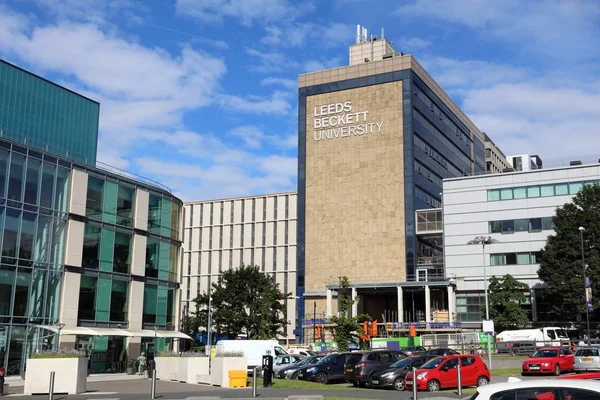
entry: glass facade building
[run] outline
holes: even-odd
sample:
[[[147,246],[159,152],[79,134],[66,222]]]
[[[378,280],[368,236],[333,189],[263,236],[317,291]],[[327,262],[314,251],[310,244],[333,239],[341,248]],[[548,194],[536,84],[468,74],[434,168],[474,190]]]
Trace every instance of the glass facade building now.
[[[178,266],[180,262],[182,202],[164,188],[94,167],[97,129],[97,104],[24,71],[0,61],[0,127],[3,131],[0,144],[0,364],[6,367],[7,375],[22,374],[31,353],[50,348],[75,348],[87,351],[91,372],[124,372],[127,360],[137,358],[141,351],[152,354],[170,346],[174,339],[183,337],[176,332],[179,299]],[[23,123],[24,119],[38,114],[43,116],[38,125]],[[17,136],[6,135],[9,129],[25,134]],[[84,148],[83,144],[94,141],[93,147]]]
[[[89,165],[95,165],[98,133],[99,103],[78,94],[4,61],[0,60],[0,136],[7,137],[20,143]]]

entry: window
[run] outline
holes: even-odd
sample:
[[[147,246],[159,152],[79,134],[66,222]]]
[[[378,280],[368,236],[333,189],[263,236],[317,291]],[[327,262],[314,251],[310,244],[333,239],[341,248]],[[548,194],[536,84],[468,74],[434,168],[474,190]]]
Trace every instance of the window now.
[[[125,273],[129,273],[130,269],[131,261],[131,255],[132,235],[120,232],[115,233],[114,251],[113,268],[113,272]]]
[[[377,359],[377,353],[373,353],[369,355],[368,354],[367,360],[370,361],[376,361]]]
[[[25,166],[25,156],[19,154],[13,153],[11,157],[11,162],[9,175],[8,190],[8,199],[18,201],[22,201],[23,178]]]
[[[476,361],[477,360],[473,357],[461,357],[461,363],[463,367],[466,366],[468,366],[474,364]]]
[[[104,181],[98,178],[89,175],[88,180],[87,196],[86,205],[86,216],[90,218],[97,219],[101,219],[102,215],[103,191]]]
[[[529,221],[529,231],[532,232],[538,232],[542,231],[542,219],[540,218],[531,218]]]
[[[489,400],[515,400],[515,391],[513,390],[509,390],[507,391],[499,392],[494,394],[490,396]]]
[[[127,309],[128,282],[126,281],[113,280],[110,301],[110,321],[121,322],[127,322]]]
[[[559,389],[553,388],[525,388],[516,390],[516,400],[539,400],[537,399],[546,400],[551,400],[560,399],[560,395],[558,392]]]
[[[161,207],[161,197],[151,194],[149,196],[148,226],[148,232],[159,234],[160,232]]]
[[[157,303],[157,286],[145,284],[144,288],[143,311],[143,323],[156,323]]]
[[[544,185],[542,186],[541,187],[541,196],[544,197],[550,196],[554,196],[554,185]]]
[[[130,227],[132,226],[133,216],[133,205],[134,189],[120,185],[118,186],[117,207],[117,224]]]
[[[96,320],[95,309],[96,291],[97,281],[97,277],[85,276],[85,275],[81,277],[79,298],[78,315],[78,320]]]
[[[563,388],[564,394],[564,398],[567,400],[597,400],[600,396],[598,392],[594,392],[587,390],[581,389]]]
[[[513,199],[513,190],[511,189],[502,189],[500,190],[501,200],[508,200]]]
[[[148,238],[147,242],[146,251],[146,257],[145,276],[147,277],[158,278],[159,252],[159,241],[156,239]],[[191,252],[190,257],[191,259]]]
[[[513,191],[514,199],[523,199],[527,197],[527,192],[525,187],[520,187],[522,188],[514,188]]]
[[[515,221],[513,220],[504,220],[506,221],[502,221],[502,234],[507,234],[514,233],[515,229]]]
[[[56,166],[45,162],[43,163],[42,170],[41,190],[40,197],[40,206],[47,208],[53,208],[54,190],[54,177],[55,179]],[[89,179],[88,181],[88,197],[89,195]],[[87,208],[86,210],[86,216],[87,214]]]
[[[24,203],[38,205],[38,191],[40,184],[40,179],[41,161],[37,160],[33,158],[28,158],[27,169],[25,183]]]
[[[579,357],[595,357],[599,356],[599,354],[598,349],[578,349],[575,355]]]
[[[536,264],[539,262],[540,258],[540,252],[531,252],[530,259],[530,263],[532,264]]]
[[[507,265],[513,265],[517,264],[517,260],[516,253],[506,253],[506,261]]]
[[[564,183],[566,184],[556,184],[555,187],[555,193],[557,196],[560,195],[568,195],[569,193],[569,191],[568,184]]]
[[[502,230],[502,222],[500,221],[490,221],[489,224],[489,233],[500,233]]]
[[[517,258],[517,264],[521,265],[525,265],[530,264],[530,253],[517,253],[516,260]]]
[[[514,221],[514,225],[516,233],[517,232],[527,232],[529,229],[529,220],[527,219],[519,219]]]
[[[506,265],[506,258],[504,254],[491,254],[490,257],[490,265],[493,266]]]
[[[100,242],[101,228],[93,226],[86,225],[84,231],[84,242],[83,247],[82,266],[85,268],[98,269],[99,265],[99,250]]]
[[[527,188],[527,197],[529,198],[533,198],[540,197],[540,190],[539,186],[533,186]]]
[[[570,183],[569,186],[569,192],[571,195],[575,195],[576,194],[582,189],[583,185],[581,182],[577,182],[579,183]]]
[[[498,190],[488,190],[488,201],[496,201],[500,200],[500,191]]]
[[[553,217],[543,217],[542,220],[542,229],[545,230],[554,230],[555,228],[553,220]]]

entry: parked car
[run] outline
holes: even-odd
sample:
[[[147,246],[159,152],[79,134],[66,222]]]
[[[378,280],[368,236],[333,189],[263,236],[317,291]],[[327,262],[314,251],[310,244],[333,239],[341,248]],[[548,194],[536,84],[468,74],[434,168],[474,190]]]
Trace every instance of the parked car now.
[[[309,365],[315,364],[324,357],[322,356],[311,356],[305,358],[301,361],[295,364],[291,364],[279,369],[278,374],[275,376],[282,379],[297,379],[299,371]]]
[[[592,381],[563,380],[537,379],[522,381],[511,381],[504,383],[499,383],[477,388],[477,392],[470,397],[470,400],[513,400],[517,399],[548,400],[592,400],[600,398],[600,382]]]
[[[359,359],[363,355],[360,353],[355,353],[345,352],[343,353],[334,353],[326,356],[318,362],[316,364],[308,366],[299,371],[298,376],[299,379],[304,380],[314,381],[325,384],[334,381],[340,381],[344,379],[345,365],[350,359],[354,360],[354,358]]]
[[[407,357],[405,353],[393,350],[373,350],[363,352],[360,358],[354,357],[348,360],[343,378],[354,386],[364,387],[370,380],[371,375],[378,370],[382,368],[387,368],[394,363]]]
[[[580,373],[573,375],[567,375],[559,377],[558,379],[564,379],[571,380],[575,379],[592,380],[600,380],[600,372],[592,372],[588,373]]]
[[[399,350],[405,353],[409,356],[411,356],[424,353],[427,351],[425,347],[419,346],[411,346],[407,347],[404,347]]]
[[[490,381],[490,374],[486,365],[478,355],[450,355],[449,356],[437,357],[430,360],[417,369],[415,382],[416,380],[417,390],[438,391],[441,389],[456,388],[458,386],[457,367],[460,361],[461,367],[462,387],[487,385]],[[410,370],[406,375],[404,382],[404,388],[411,391],[413,387],[413,374]]]
[[[289,354],[298,354],[305,357],[318,355],[315,352],[307,349],[301,348],[289,348],[287,350]]]
[[[413,367],[418,368],[422,366],[426,362],[434,357],[431,356],[416,355],[418,356],[411,356],[403,359],[393,364],[388,368],[378,370],[371,375],[370,386],[374,388],[392,388],[396,390],[404,390],[403,382],[406,375]]]
[[[562,372],[573,371],[574,367],[574,356],[568,348],[550,347],[539,349],[532,355],[522,363],[522,376],[533,374],[553,374],[557,376],[561,374]]]
[[[423,355],[432,356],[441,356],[456,355],[460,354],[459,352],[449,348],[434,348],[436,349],[431,349],[424,352]]]
[[[574,371],[577,373],[591,371],[600,371],[600,349],[597,347],[585,347],[577,349],[575,354],[574,365]]]
[[[290,355],[279,356],[275,358],[273,365],[273,373],[276,377],[278,372],[282,367],[283,368],[292,364],[295,364],[302,361],[303,357],[298,354],[288,354]]]

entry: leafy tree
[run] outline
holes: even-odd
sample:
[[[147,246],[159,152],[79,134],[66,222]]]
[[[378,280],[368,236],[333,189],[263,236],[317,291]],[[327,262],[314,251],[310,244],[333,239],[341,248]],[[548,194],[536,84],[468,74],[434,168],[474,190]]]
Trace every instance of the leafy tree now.
[[[349,343],[357,338],[357,333],[365,334],[359,322],[370,318],[366,315],[362,315],[350,317],[349,313],[354,303],[358,301],[358,299],[352,299],[352,290],[349,283],[348,278],[344,276],[341,279],[341,286],[338,293],[339,301],[339,315],[331,318],[332,321],[335,325],[333,332],[334,340],[337,345],[338,351],[347,351],[349,348]]]
[[[572,201],[557,209],[553,221],[555,226],[556,234],[548,237],[547,243],[540,255],[540,267],[538,271],[539,278],[548,285],[547,296],[551,303],[551,312],[557,320],[567,321],[580,320],[582,315],[585,311],[585,297],[579,227],[584,227],[584,249],[585,261],[588,266],[586,276],[590,278],[592,283],[592,292],[597,296],[593,300],[594,308],[598,308],[600,304],[600,255],[600,185],[586,186],[574,197]]]
[[[490,279],[488,289],[489,314],[494,323],[496,332],[508,329],[520,328],[528,325],[529,321],[528,312],[521,305],[525,302],[526,298],[525,293],[530,291],[529,286],[517,280],[510,274],[506,274],[501,278],[494,276]],[[485,306],[481,307],[482,317],[485,317]]]
[[[181,350],[184,351],[189,350],[189,348],[197,346],[199,343],[196,342],[196,338],[195,336],[198,331],[199,326],[198,319],[197,315],[186,315],[182,317],[181,326],[181,332],[186,334],[192,337],[192,341],[186,340],[182,340]]]
[[[212,332],[226,334],[230,337],[234,338],[241,334],[246,334],[249,339],[271,339],[282,333],[288,323],[285,318],[284,300],[291,298],[291,293],[283,294],[271,277],[261,272],[258,266],[242,266],[237,269],[228,270],[221,275],[217,283],[213,283],[211,290],[210,299],[212,314]],[[199,295],[194,301],[196,306],[195,316],[199,325],[206,328],[208,319],[209,293]]]

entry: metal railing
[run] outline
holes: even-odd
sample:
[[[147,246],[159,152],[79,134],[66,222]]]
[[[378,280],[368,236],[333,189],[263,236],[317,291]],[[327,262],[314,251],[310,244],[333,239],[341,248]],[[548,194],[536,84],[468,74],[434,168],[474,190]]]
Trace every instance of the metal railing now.
[[[443,265],[444,261],[444,257],[443,255],[441,256],[421,256],[417,257],[417,265],[432,265],[434,264]]]

